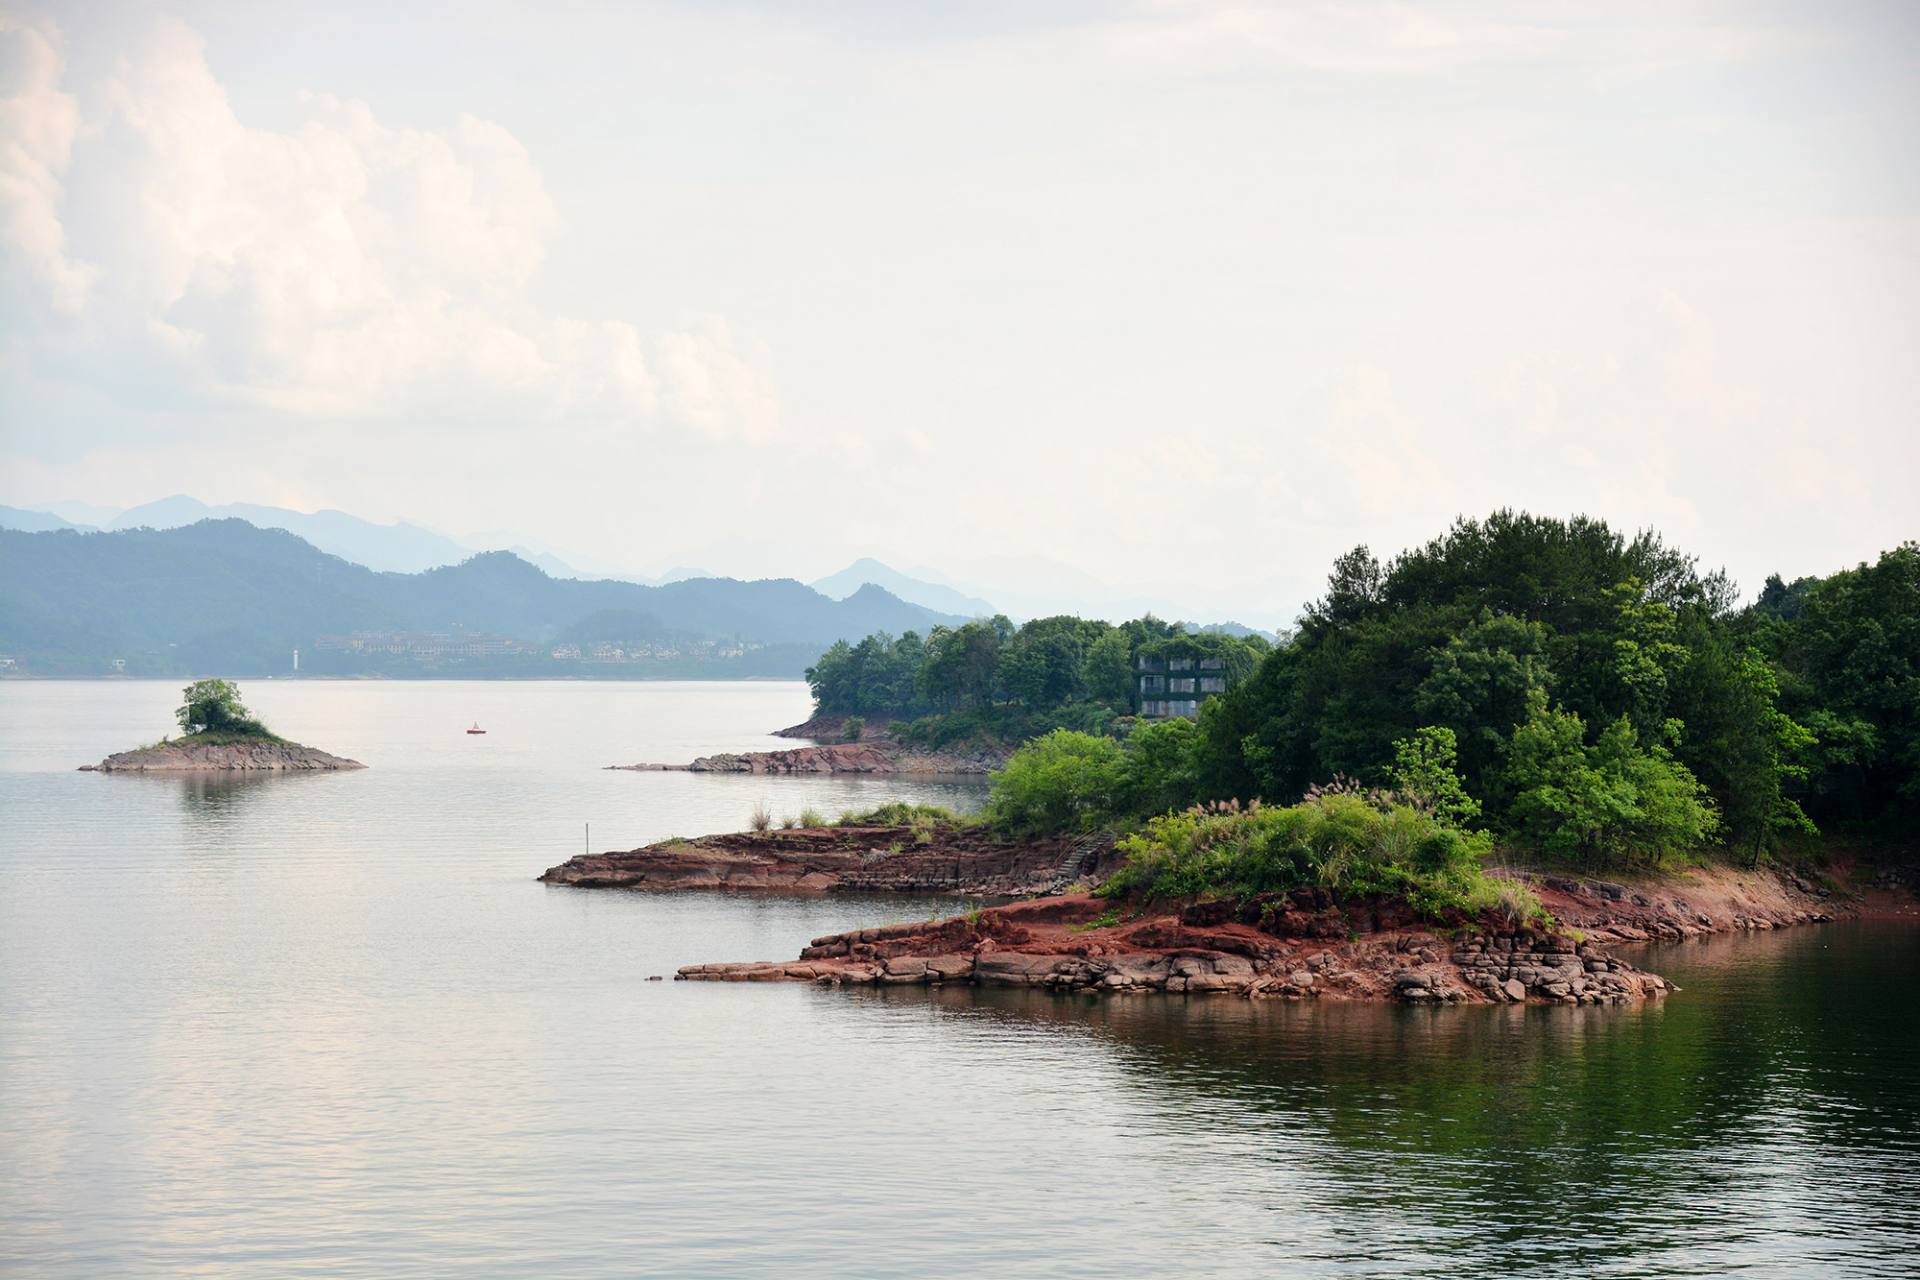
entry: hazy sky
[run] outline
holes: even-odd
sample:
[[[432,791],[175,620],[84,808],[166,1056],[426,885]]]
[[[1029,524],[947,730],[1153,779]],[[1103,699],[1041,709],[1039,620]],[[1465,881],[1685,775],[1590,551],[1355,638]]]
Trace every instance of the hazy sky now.
[[[1387,553],[1502,504],[1652,526],[1742,581],[1834,569],[1920,532],[1920,5],[1904,4],[905,4],[361,4],[0,4],[0,502],[130,505],[174,492],[414,520],[454,533],[500,529],[635,570],[690,563],[742,576],[819,576],[860,555],[937,568],[977,589],[1279,624],[1319,588],[1333,555],[1361,541]]]

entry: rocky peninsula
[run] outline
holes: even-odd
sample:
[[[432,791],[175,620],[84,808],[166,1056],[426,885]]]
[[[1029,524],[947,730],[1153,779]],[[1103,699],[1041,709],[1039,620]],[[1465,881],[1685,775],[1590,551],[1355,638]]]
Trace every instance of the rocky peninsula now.
[[[538,877],[546,883],[600,888],[621,887],[657,890],[743,889],[809,893],[838,892],[905,892],[1007,897],[1056,892],[1082,877],[1096,880],[1117,864],[1111,837],[1008,840],[976,826],[851,825],[749,832],[670,840],[627,851],[575,856]]]
[[[890,926],[816,938],[795,961],[690,965],[675,974],[680,980],[801,981],[823,984],[932,985],[963,982],[1103,994],[1134,992],[1434,1004],[1545,1003],[1572,1005],[1621,1005],[1661,997],[1676,987],[1570,932],[1499,926],[1467,927],[1445,939],[1414,922],[1404,905],[1384,902],[1338,905],[1324,891],[1300,890],[1259,906],[1252,924],[1231,904],[1203,903],[1178,912],[1119,921],[1111,903],[1083,894],[1055,896],[923,923]]]
[[[1487,918],[1453,921],[1444,937],[1400,900],[1340,901],[1323,889],[1299,889],[1240,902],[1212,900],[1144,910],[1086,893],[1118,868],[1122,858],[1109,837],[1009,839],[977,825],[935,826],[840,826],[719,835],[573,858],[539,877],[550,884],[659,890],[742,889],[800,893],[907,892],[993,897],[1035,897],[947,918],[819,937],[793,960],[702,963],[681,968],[678,979],[884,985],[968,983],[1104,993],[1154,992],[1446,1004],[1501,1003],[1622,1004],[1663,996],[1672,986],[1614,953],[1620,944],[1821,922],[1855,908],[1832,888],[1784,871],[1700,868],[1631,883],[1515,871],[1554,916],[1551,926]]]
[[[81,771],[110,772],[299,772],[366,769],[367,765],[295,743],[271,739],[199,742],[186,738],[113,754],[96,764],[79,766]]]

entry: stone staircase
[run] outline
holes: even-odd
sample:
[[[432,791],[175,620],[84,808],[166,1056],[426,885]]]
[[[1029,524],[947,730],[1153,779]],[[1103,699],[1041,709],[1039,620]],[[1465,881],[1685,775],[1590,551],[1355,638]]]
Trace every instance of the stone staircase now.
[[[1082,879],[1092,870],[1101,853],[1112,846],[1114,838],[1110,832],[1097,831],[1082,837],[1073,843],[1063,855],[1052,879],[1042,896],[1062,894],[1069,886]]]

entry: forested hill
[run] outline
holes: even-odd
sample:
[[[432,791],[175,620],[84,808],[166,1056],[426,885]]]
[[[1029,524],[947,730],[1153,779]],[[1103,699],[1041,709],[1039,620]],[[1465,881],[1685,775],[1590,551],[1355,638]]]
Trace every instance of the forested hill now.
[[[105,533],[0,531],[0,652],[29,674],[99,675],[122,660],[129,675],[216,671],[233,675],[284,672],[299,647],[303,670],[400,674],[569,674],[551,667],[561,660],[591,664],[598,675],[729,674],[798,676],[818,652],[837,640],[957,621],[870,587],[837,602],[793,580],[695,579],[654,587],[622,582],[553,579],[509,552],[484,553],[458,565],[412,574],[376,572],[319,551],[291,533],[226,518],[168,530],[139,529]]]

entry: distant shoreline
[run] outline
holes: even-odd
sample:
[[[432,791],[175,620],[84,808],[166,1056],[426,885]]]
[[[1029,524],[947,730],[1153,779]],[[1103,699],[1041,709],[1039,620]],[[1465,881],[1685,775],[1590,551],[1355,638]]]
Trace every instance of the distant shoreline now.
[[[456,682],[513,683],[722,683],[737,684],[760,683],[803,683],[803,674],[726,676],[690,674],[636,675],[542,675],[538,676],[461,674],[404,675],[380,674],[263,674],[238,671],[230,673],[234,679],[311,683],[357,683],[380,682],[405,683]],[[96,683],[171,683],[205,674],[194,669],[167,674],[40,674],[16,671],[0,673],[0,682],[39,683],[73,682]]]

